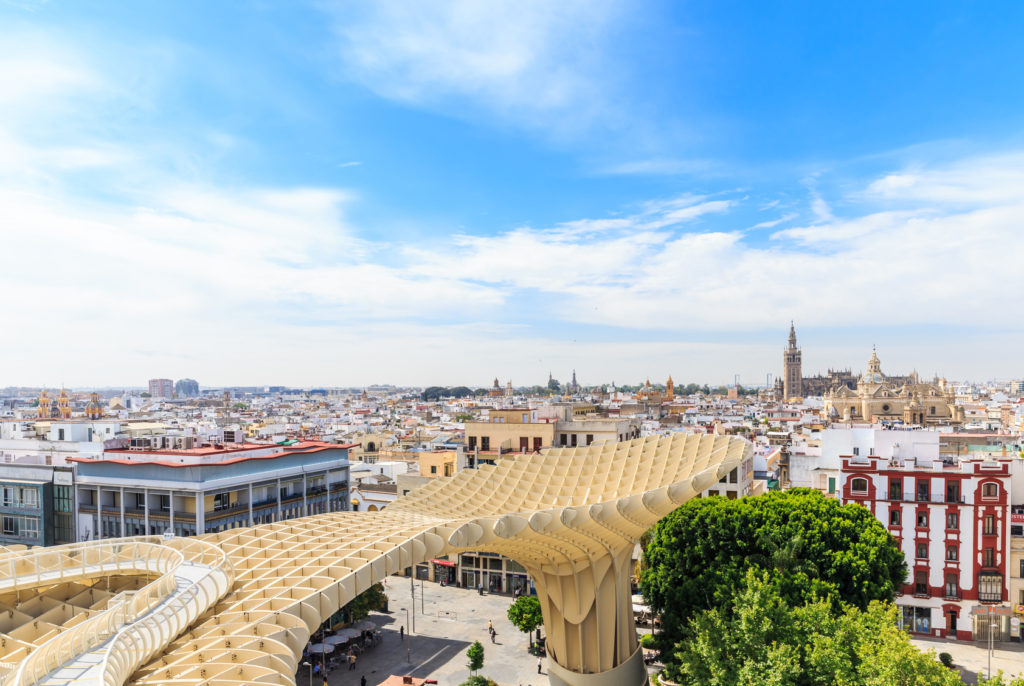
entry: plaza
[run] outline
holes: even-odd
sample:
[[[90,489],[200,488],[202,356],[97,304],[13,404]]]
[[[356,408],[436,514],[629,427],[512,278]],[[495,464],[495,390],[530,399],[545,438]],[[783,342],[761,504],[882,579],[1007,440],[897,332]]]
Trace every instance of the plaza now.
[[[409,583],[404,577],[389,577],[386,582],[389,605],[387,612],[372,612],[369,618],[381,627],[383,638],[381,644],[368,649],[358,658],[356,670],[350,671],[345,664],[327,674],[329,686],[359,686],[361,677],[366,676],[368,686],[376,686],[392,675],[408,675],[436,680],[439,685],[458,684],[468,678],[466,651],[473,641],[480,641],[485,650],[484,668],[479,672],[504,686],[547,684],[547,659],[541,676],[537,672],[537,658],[527,652],[527,636],[513,627],[505,615],[513,597],[506,594],[479,594],[474,590],[416,581],[415,590],[415,634],[410,631],[412,620]],[[303,666],[296,674],[296,685],[302,686],[308,682],[308,670]],[[492,622],[497,633],[493,644],[487,632],[488,621]],[[405,628],[404,641],[400,637],[400,626]],[[315,678],[313,686],[322,686]]]

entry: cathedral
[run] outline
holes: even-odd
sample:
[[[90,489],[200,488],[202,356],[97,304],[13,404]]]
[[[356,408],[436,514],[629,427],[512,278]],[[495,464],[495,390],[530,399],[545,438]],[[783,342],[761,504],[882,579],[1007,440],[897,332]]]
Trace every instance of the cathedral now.
[[[907,376],[888,376],[884,374],[876,351],[872,352],[867,371],[858,377],[845,370],[829,370],[828,374],[809,377],[802,377],[802,351],[797,346],[795,328],[791,322],[788,345],[784,352],[784,374],[775,387],[777,397],[792,398],[811,396],[823,396],[824,410],[831,421],[880,423],[887,422],[921,425],[938,425],[959,424],[963,422],[963,408],[956,405],[954,389],[943,379],[936,378],[930,383],[922,383],[915,371]]]
[[[832,421],[881,423],[886,422],[920,425],[939,425],[962,424],[964,420],[963,407],[956,405],[954,389],[944,379],[937,379],[932,383],[921,383],[914,372],[909,381],[901,383],[893,377],[887,377],[883,374],[877,353],[873,352],[868,364],[868,371],[862,375],[855,391],[844,386],[834,389],[824,396],[824,411]]]
[[[857,389],[859,378],[848,368],[844,370],[828,369],[827,373],[806,377],[802,377],[802,351],[797,345],[795,327],[791,321],[788,345],[783,354],[783,376],[775,382],[776,397],[783,398],[823,397],[830,392],[838,388],[845,387],[852,391]],[[916,372],[908,376],[898,376],[886,377],[889,382],[898,386],[918,383]]]

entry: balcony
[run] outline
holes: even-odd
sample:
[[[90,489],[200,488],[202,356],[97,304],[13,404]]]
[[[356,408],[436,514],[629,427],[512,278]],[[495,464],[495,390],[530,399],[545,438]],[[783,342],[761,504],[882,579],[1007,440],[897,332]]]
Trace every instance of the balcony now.
[[[885,500],[893,502],[948,504],[966,504],[966,500],[962,494],[918,493],[911,492],[889,492]]]

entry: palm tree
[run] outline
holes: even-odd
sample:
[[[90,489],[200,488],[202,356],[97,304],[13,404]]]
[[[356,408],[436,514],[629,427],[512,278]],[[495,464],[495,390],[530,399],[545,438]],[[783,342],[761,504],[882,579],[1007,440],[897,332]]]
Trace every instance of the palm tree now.
[[[749,565],[755,565],[786,575],[793,575],[802,573],[809,577],[814,577],[818,575],[817,566],[802,556],[806,543],[801,535],[797,534],[784,541],[782,545],[778,544],[765,528],[758,532],[758,546],[768,554],[755,553],[747,556],[746,560]]]

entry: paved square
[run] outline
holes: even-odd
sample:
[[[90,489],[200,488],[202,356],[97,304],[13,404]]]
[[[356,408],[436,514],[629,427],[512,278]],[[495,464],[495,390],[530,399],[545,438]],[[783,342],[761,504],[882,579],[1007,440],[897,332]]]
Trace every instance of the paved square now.
[[[469,677],[465,652],[474,640],[479,640],[485,649],[484,668],[479,672],[503,686],[548,686],[546,658],[541,676],[537,672],[537,659],[527,652],[527,636],[513,627],[506,617],[506,611],[512,600],[511,596],[485,593],[482,597],[474,590],[441,586],[435,583],[417,581],[415,587],[415,633],[411,632],[412,616],[409,579],[390,576],[386,581],[389,613],[372,613],[370,617],[382,627],[383,641],[380,645],[370,648],[359,658],[355,670],[350,671],[345,664],[328,674],[328,686],[359,686],[361,677],[365,675],[367,686],[377,686],[389,676],[406,674],[436,679],[440,686],[456,686]],[[299,668],[297,686],[311,683],[306,668]],[[488,632],[488,620],[492,621],[497,633],[495,643],[491,642]],[[322,677],[313,677],[313,686],[322,686]],[[405,640],[400,640],[399,629],[405,627]],[[421,601],[421,584],[425,594]]]

